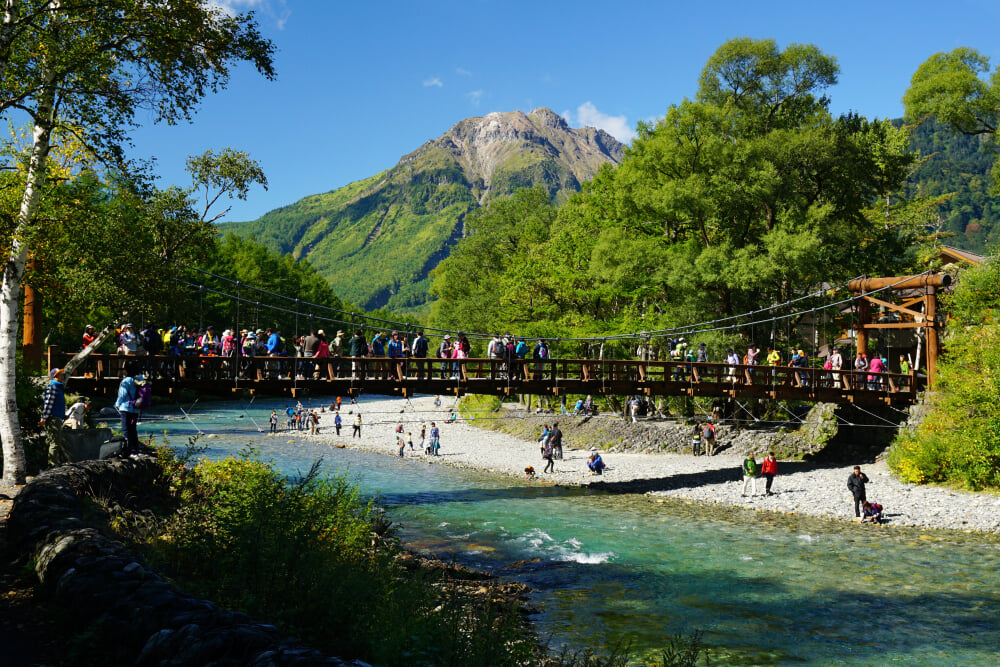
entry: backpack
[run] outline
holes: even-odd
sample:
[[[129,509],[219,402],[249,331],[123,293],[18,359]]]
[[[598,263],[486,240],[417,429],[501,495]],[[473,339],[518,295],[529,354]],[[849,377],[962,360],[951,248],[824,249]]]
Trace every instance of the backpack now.
[[[284,353],[285,349],[286,342],[284,337],[278,336],[277,343],[273,353],[280,354]]]
[[[713,440],[715,435],[714,428],[710,425],[705,425],[703,432],[703,437],[707,440]]]
[[[547,347],[541,347],[539,350],[539,357],[543,359],[548,357],[548,351]]]
[[[137,384],[136,396],[133,402],[134,407],[143,410],[150,408],[152,405],[152,387],[150,381],[146,381],[141,384]]]
[[[412,351],[414,356],[419,357],[425,357],[428,349],[428,344],[427,339],[420,335],[414,342]]]

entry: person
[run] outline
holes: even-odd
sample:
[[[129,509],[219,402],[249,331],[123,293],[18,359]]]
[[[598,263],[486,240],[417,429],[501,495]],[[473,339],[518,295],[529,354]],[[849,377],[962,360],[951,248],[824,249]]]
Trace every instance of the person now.
[[[313,357],[316,361],[313,371],[313,379],[321,379],[325,368],[328,382],[335,380],[334,367],[330,359],[330,346],[326,339],[325,332],[321,329],[317,331],[317,337],[319,341],[317,344],[315,353]]]
[[[839,371],[843,368],[843,358],[839,348],[835,348],[829,359],[830,363],[830,367],[833,372],[832,375],[833,386],[840,389],[841,385],[840,381],[841,375]]]
[[[137,432],[137,426],[139,414],[139,410],[136,406],[138,395],[138,385],[134,376],[136,368],[135,362],[130,361],[125,364],[124,376],[120,383],[114,408],[119,411],[121,418],[121,432],[126,439],[124,454],[134,454],[139,452],[139,444]]]
[[[545,443],[542,456],[547,463],[543,471],[544,473],[555,472],[554,465],[554,449],[550,439]]]
[[[584,400],[581,396],[577,401],[574,407],[573,412],[574,415],[579,415],[583,412]]]
[[[765,491],[765,495],[768,496],[774,495],[771,490],[774,478],[777,473],[777,463],[774,452],[770,451],[761,465],[761,471],[766,480]]]
[[[851,491],[854,501],[855,518],[861,518],[860,508],[861,504],[867,500],[866,493],[865,484],[869,482],[869,478],[862,472],[860,466],[854,466],[853,471],[849,477],[847,483],[847,488]]]
[[[704,425],[702,434],[704,441],[704,448],[706,456],[714,456],[714,443],[716,436],[716,429],[711,419]]]
[[[561,431],[558,427],[558,422],[554,422],[552,428],[549,440],[552,447],[555,458],[562,460],[563,458],[563,446],[562,439],[563,435]]]
[[[398,451],[398,455],[401,459],[404,457],[405,447],[405,442],[402,435],[397,435],[396,440]]]
[[[75,430],[86,428],[86,420],[91,408],[91,402],[82,398],[71,405],[66,414],[66,421],[63,425]]]
[[[430,447],[431,453],[435,456],[439,456],[440,442],[440,431],[435,422],[431,422],[430,437]]]
[[[549,351],[546,343],[544,339],[539,339],[533,349],[532,353],[532,357],[535,361],[534,366],[534,375],[533,379],[539,379],[543,377],[545,368],[545,361],[549,356]]]
[[[277,430],[278,419],[276,411],[272,410],[270,417],[270,433],[276,434]]]
[[[424,337],[424,333],[421,329],[412,343],[412,348],[411,353],[414,360],[415,371],[417,380],[422,380],[424,376],[424,371],[426,363],[423,359],[426,359],[429,347],[428,339]]]
[[[871,390],[880,390],[882,383],[881,374],[885,372],[886,370],[884,363],[878,354],[874,354],[869,364],[868,369],[871,373],[867,376],[868,388]]]
[[[727,365],[726,372],[726,378],[731,383],[735,383],[737,376],[737,367],[740,363],[740,358],[733,348],[727,348],[727,356],[726,361]]]
[[[754,456],[754,452],[750,452],[744,461],[742,466],[743,476],[743,486],[741,495],[745,497],[748,484],[752,486],[752,495],[757,495],[757,490],[756,481],[758,474],[758,466]]]
[[[420,434],[421,450],[423,451],[426,446],[426,424],[421,423],[421,427]]]
[[[336,434],[339,438],[342,425],[342,420],[341,416],[339,412],[336,412],[334,419],[334,425]]]
[[[39,425],[45,428],[48,445],[49,463],[53,465],[68,460],[68,453],[62,431],[63,420],[66,413],[65,392],[64,380],[65,376],[64,369],[60,368],[52,368],[49,373],[50,382],[46,387],[43,398],[43,407]]]
[[[448,377],[448,371],[449,365],[447,360],[450,359],[452,351],[452,343],[450,334],[445,334],[438,348],[437,354],[438,358],[442,360],[440,366],[441,379],[444,379]]]
[[[878,503],[864,501],[862,504],[862,512],[861,523],[863,523],[867,520],[874,524],[882,524],[882,518],[883,506]]]
[[[352,372],[354,379],[360,379],[360,375],[363,371],[363,362],[359,360],[365,356],[365,350],[366,344],[360,330],[355,330],[352,337],[348,341],[348,354],[352,359]]]
[[[137,356],[143,353],[139,335],[135,333],[132,323],[127,323],[123,325],[121,333],[121,344],[119,348],[119,352],[128,356]]]
[[[311,435],[317,435],[319,432],[319,422],[320,418],[317,412],[314,410],[308,413],[310,432]]]
[[[297,414],[295,408],[290,406],[286,406],[285,412],[286,416],[286,429],[290,431],[294,429]]]
[[[524,470],[525,475],[525,479],[528,480],[532,479],[536,476],[536,472],[533,466],[528,465]]]
[[[697,350],[696,357],[696,362],[701,363],[708,363],[709,359],[708,360],[707,347],[705,342],[701,342]]]
[[[361,434],[362,416],[360,412],[356,416],[353,426],[352,439],[355,437],[361,438]]]
[[[697,457],[701,452],[701,438],[703,426],[702,426],[701,422],[696,422],[693,435],[692,444],[692,455]]]
[[[82,339],[82,349],[86,349],[96,338],[96,331],[94,325],[87,325],[83,334]]]
[[[587,464],[592,474],[598,475],[602,475],[606,466],[596,448],[592,448],[590,456]]]
[[[413,441],[412,432],[407,432],[407,442],[409,446],[409,448],[412,452],[414,449],[414,445]]]
[[[390,374],[395,381],[402,382],[404,379],[403,362],[405,358],[404,349],[404,344],[400,339],[399,331],[391,331],[391,338],[387,345],[387,354],[390,360]]]

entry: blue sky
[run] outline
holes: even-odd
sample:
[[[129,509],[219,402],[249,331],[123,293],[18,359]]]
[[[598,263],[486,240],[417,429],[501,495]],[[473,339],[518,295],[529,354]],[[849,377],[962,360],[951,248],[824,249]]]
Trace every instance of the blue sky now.
[[[733,37],[774,38],[779,44],[812,43],[839,60],[840,82],[829,91],[833,113],[856,111],[870,118],[902,116],[900,100],[914,71],[931,54],[961,46],[977,48],[1000,66],[1000,4],[992,0],[815,3],[778,1],[652,2],[583,2],[468,0],[461,2],[335,2],[331,0],[216,0],[237,11],[255,10],[262,30],[276,45],[277,82],[267,82],[247,67],[236,70],[228,90],[206,99],[192,124],[172,127],[147,124],[134,134],[134,158],[155,159],[163,184],[186,185],[185,156],[228,146],[251,153],[262,165],[270,182],[269,190],[255,189],[245,202],[235,200],[227,220],[248,220],[307,195],[332,190],[390,168],[402,157],[466,117],[544,106],[567,116],[572,126],[600,126],[625,141],[637,120],[661,117],[670,105],[694,94],[702,66],[720,44]]]

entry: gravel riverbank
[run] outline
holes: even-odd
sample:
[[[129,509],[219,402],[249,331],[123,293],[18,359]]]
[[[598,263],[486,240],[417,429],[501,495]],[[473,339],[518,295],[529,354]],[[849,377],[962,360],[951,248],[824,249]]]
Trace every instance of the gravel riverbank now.
[[[620,492],[646,493],[654,500],[665,497],[731,505],[766,511],[801,514],[853,522],[853,500],[845,484],[854,464],[836,466],[780,460],[772,497],[763,497],[764,478],[757,480],[758,495],[742,497],[741,455],[725,454],[708,457],[669,453],[601,453],[609,467],[602,477],[588,474],[586,464],[589,450],[573,448],[572,439],[567,439],[563,460],[557,460],[554,474],[541,474],[544,465],[538,443],[479,428],[472,422],[445,423],[451,399],[445,399],[442,408],[435,408],[431,397],[419,397],[411,400],[365,397],[356,405],[342,405],[343,430],[339,438],[333,435],[332,416],[322,415],[322,434],[313,437],[338,445],[396,455],[394,427],[403,423],[404,435],[412,433],[416,450],[406,449],[404,456],[416,464],[437,463],[498,473],[524,479],[524,468],[530,464],[538,473],[528,484],[588,485]],[[990,532],[1000,532],[1000,495],[961,492],[943,488],[907,485],[894,478],[883,461],[861,466],[871,481],[867,486],[868,499],[884,505],[888,524]],[[434,420],[442,431],[440,457],[426,456],[420,450],[420,424],[426,424],[428,429]],[[362,438],[351,438],[351,425],[358,411],[362,412]]]

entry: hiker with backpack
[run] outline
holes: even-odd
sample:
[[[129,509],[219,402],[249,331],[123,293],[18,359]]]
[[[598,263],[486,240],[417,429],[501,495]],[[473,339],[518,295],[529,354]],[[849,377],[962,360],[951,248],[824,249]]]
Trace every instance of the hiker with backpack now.
[[[425,360],[427,356],[429,346],[428,339],[424,337],[424,333],[422,330],[417,332],[417,337],[413,340],[411,353],[414,360],[414,368],[417,380],[422,380],[424,376],[424,371],[426,363]]]
[[[540,379],[544,373],[545,362],[549,357],[549,351],[546,343],[544,339],[539,339],[533,349],[532,356],[535,361],[533,379]]]
[[[702,431],[702,438],[704,446],[704,451],[707,456],[714,456],[714,444],[716,437],[716,429],[711,419],[709,421],[704,424]]]

